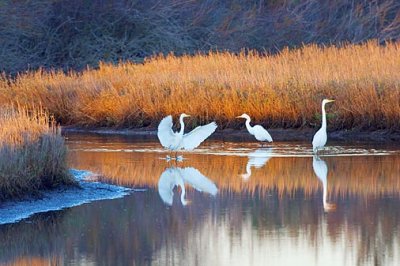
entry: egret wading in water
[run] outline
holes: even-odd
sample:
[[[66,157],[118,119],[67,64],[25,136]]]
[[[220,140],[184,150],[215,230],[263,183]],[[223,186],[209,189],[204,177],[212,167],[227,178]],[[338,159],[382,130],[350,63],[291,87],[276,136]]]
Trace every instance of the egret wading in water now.
[[[246,119],[246,122],[245,122],[248,132],[255,137],[258,141],[262,141],[263,142],[265,141],[272,142],[273,140],[271,136],[265,128],[260,125],[251,126],[250,124],[251,118],[245,113],[240,116],[236,117],[237,118],[242,118]]]
[[[162,119],[158,127],[157,135],[159,139],[162,146],[167,149],[171,151],[175,151],[175,159],[182,159],[177,157],[177,152],[180,150],[185,150],[189,151],[194,149],[197,147],[216,130],[217,126],[216,122],[212,122],[206,125],[197,127],[188,133],[184,134],[184,127],[185,127],[183,119],[190,116],[184,113],[182,113],[179,120],[180,122],[180,131],[175,133],[172,129],[173,124],[172,120],[172,116],[170,115]],[[166,157],[169,158],[169,156]]]
[[[320,149],[324,147],[327,141],[327,122],[326,117],[325,104],[332,102],[335,100],[325,99],[322,102],[322,124],[321,128],[317,131],[313,138],[312,144],[313,146],[313,153],[318,153],[318,149]]]

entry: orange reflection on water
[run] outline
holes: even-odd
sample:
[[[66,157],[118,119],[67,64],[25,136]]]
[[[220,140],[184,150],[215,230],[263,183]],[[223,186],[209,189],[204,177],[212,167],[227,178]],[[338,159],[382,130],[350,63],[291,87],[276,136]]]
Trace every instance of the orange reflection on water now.
[[[73,168],[88,169],[101,175],[109,181],[121,185],[135,187],[157,187],[158,180],[165,169],[172,166],[185,167],[192,167],[198,170],[205,176],[216,184],[220,193],[240,193],[244,192],[252,194],[256,192],[260,195],[268,195],[267,191],[274,190],[281,195],[292,195],[301,190],[306,196],[322,190],[322,184],[316,175],[313,168],[313,159],[309,157],[272,157],[263,165],[256,167],[251,167],[251,174],[244,180],[243,175],[247,171],[246,167],[250,159],[242,156],[234,156],[186,153],[184,162],[167,162],[164,158],[164,154],[153,152],[113,152],[91,151],[70,151],[70,163]],[[374,197],[385,195],[400,195],[400,166],[399,162],[400,156],[396,155],[388,156],[354,156],[332,157],[320,157],[326,164],[328,169],[327,180],[329,187],[329,197],[355,196]]]
[[[224,155],[220,152],[216,155],[209,154],[213,150],[198,150],[194,153],[185,153],[183,162],[167,162],[157,143],[114,143],[102,140],[89,142],[69,142],[71,167],[90,170],[100,174],[108,181],[135,188],[144,187],[149,189],[115,200],[94,202],[50,214],[37,215],[31,222],[2,227],[0,238],[4,240],[0,247],[9,258],[17,258],[16,266],[27,255],[47,254],[48,250],[64,259],[65,264],[74,263],[106,262],[117,265],[169,264],[174,265],[184,261],[185,265],[200,264],[209,265],[234,264],[239,265],[256,264],[290,265],[295,263],[303,265],[321,265],[328,261],[336,265],[385,265],[398,261],[400,241],[398,234],[400,221],[399,196],[400,186],[398,173],[400,156],[396,154],[377,156],[339,156],[314,158],[304,152],[301,158],[282,153],[257,160],[246,155],[257,152],[247,148],[247,153]],[[184,173],[177,189],[173,188],[173,195],[160,193],[160,187],[165,184],[169,193],[175,172]],[[198,170],[197,180],[208,183],[209,190],[203,188],[201,192],[185,173],[194,176]],[[320,194],[327,186],[328,198],[321,203]],[[338,206],[334,213],[325,213],[333,208],[334,204]],[[183,196],[185,189],[193,191]],[[343,263],[336,263],[335,259],[343,259]]]
[[[3,264],[1,265],[12,266],[42,266],[47,265],[45,266],[52,265],[63,265],[63,262],[61,258],[55,257],[48,258],[36,257],[32,256],[34,257],[21,257],[15,258],[15,260],[14,261]]]

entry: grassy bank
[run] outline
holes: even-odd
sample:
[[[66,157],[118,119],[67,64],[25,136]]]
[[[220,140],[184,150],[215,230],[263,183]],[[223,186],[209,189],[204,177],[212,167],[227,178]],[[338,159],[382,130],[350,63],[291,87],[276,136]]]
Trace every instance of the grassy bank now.
[[[101,64],[99,69],[93,70],[89,69],[80,73],[45,72],[41,71],[24,73],[15,79],[3,78],[0,83],[0,103],[41,104],[64,125],[135,127],[155,126],[163,116],[185,112],[193,116],[188,121],[190,127],[215,119],[222,128],[235,128],[244,123],[234,117],[244,112],[269,128],[285,128],[314,127],[320,124],[320,103],[323,98],[328,97],[336,99],[336,103],[328,107],[329,126],[333,129],[371,130],[375,129],[398,130],[400,117],[400,44],[377,45],[374,41],[361,45],[349,45],[341,47],[320,47],[312,44],[296,50],[284,50],[276,55],[264,56],[251,52],[237,54],[227,53],[211,53],[207,55],[157,57],[146,60],[143,64],[121,63],[117,65]]]
[[[41,189],[47,189],[66,184],[73,184],[74,182],[66,164],[66,149],[63,138],[59,135],[59,128],[48,117],[46,113],[39,111],[31,113],[22,108],[14,109],[10,109],[2,108],[0,114],[0,201],[12,198],[19,198],[34,194],[38,195]]]

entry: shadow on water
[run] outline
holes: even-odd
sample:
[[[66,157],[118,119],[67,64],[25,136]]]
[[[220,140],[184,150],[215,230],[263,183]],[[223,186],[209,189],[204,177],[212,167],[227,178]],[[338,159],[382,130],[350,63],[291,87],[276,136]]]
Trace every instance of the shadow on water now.
[[[123,142],[119,143],[83,142],[69,140],[71,165],[76,168],[91,170],[102,174],[105,181],[137,188],[146,188],[145,192],[136,192],[121,199],[101,201],[83,205],[65,210],[37,215],[19,223],[0,226],[0,263],[19,265],[27,261],[64,264],[139,265],[151,263],[166,265],[217,265],[228,264],[232,265],[295,264],[319,265],[358,264],[396,265],[399,258],[400,200],[399,155],[371,156],[283,157],[278,143],[271,148],[260,148],[249,144],[244,155],[186,154],[183,163],[165,162],[157,144]],[[147,149],[149,152],[126,152],[134,149]],[[242,178],[243,173],[249,174],[246,179]]]

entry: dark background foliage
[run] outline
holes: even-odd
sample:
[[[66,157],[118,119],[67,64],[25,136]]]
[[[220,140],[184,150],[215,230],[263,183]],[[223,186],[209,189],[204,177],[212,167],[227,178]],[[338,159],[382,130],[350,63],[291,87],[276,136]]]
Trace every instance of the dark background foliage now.
[[[141,61],[145,57],[160,53],[190,54],[201,51],[218,50],[226,50],[237,52],[244,48],[275,53],[284,47],[294,47],[309,43],[328,44],[339,44],[345,42],[359,43],[371,39],[377,39],[381,42],[398,39],[400,35],[400,2],[393,0],[370,1],[362,0],[347,1],[301,0],[243,0],[223,1],[201,0],[186,1],[178,0],[149,0],[145,1],[129,0],[1,0],[0,4],[0,71],[13,74],[22,71],[41,67],[82,70],[87,66],[96,67],[99,61],[116,62],[123,60]]]

